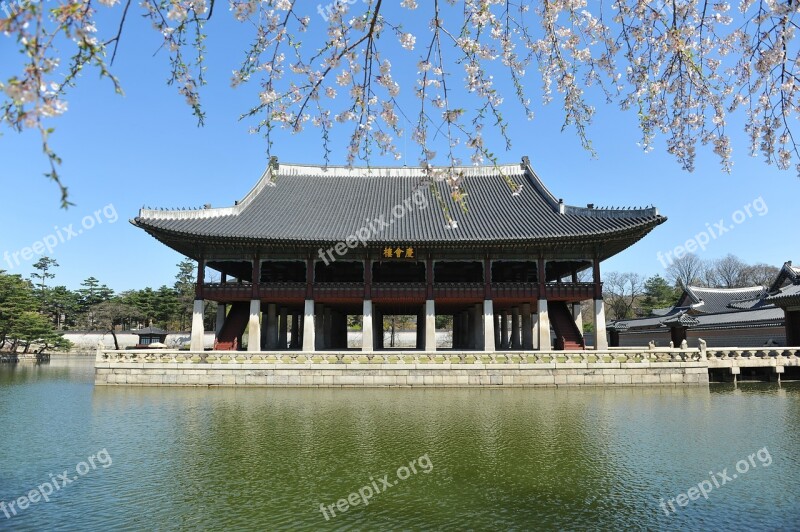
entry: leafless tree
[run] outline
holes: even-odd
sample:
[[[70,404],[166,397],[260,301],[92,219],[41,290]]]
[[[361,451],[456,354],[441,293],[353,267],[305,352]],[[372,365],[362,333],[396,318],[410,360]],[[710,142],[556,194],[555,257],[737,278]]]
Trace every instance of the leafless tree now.
[[[748,265],[733,254],[729,254],[724,257],[713,261],[710,269],[714,272],[716,280],[715,286],[723,288],[735,288],[747,286],[748,284],[745,274]]]
[[[686,286],[695,284],[699,281],[700,277],[703,273],[703,263],[697,255],[690,253],[672,262],[667,269],[667,275],[669,280],[676,285],[681,286]]]
[[[631,272],[619,273],[621,272],[610,272],[604,276],[604,299],[609,312],[609,319],[621,319],[633,316],[633,309],[636,299],[642,295],[644,284],[644,279],[640,274]]]
[[[742,274],[744,281],[747,286],[761,285],[762,286],[769,286],[775,279],[780,272],[780,268],[763,263],[758,263],[758,264],[746,266]]]

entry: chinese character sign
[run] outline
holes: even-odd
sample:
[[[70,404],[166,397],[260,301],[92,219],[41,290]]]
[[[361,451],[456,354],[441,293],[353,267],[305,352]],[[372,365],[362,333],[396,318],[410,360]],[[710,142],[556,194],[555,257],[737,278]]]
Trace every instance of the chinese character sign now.
[[[388,246],[383,248],[383,258],[401,259],[405,258],[406,259],[416,258],[415,251],[413,247],[402,247]]]

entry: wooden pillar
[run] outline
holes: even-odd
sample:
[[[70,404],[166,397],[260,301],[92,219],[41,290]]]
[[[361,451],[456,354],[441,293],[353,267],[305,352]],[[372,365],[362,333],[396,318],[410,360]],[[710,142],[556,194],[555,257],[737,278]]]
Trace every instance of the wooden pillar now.
[[[305,300],[313,300],[313,292],[314,270],[314,261],[311,257],[306,260],[306,291]]]
[[[433,301],[433,287],[434,279],[433,260],[429,253],[426,259],[426,300]]]
[[[546,262],[541,256],[537,262],[537,279],[538,299],[541,300],[546,299]]]
[[[372,266],[370,257],[369,258],[364,259],[364,300],[366,301],[371,300],[372,276]]]
[[[596,256],[593,261],[593,272],[594,294],[594,300],[602,299],[602,286],[601,282],[599,260]]]
[[[260,264],[260,258],[257,254],[253,259],[252,264],[251,280],[252,292],[251,298],[255,300],[259,299],[259,287],[261,271]]]
[[[491,277],[491,259],[487,256],[484,260],[484,300],[492,300]]]
[[[196,287],[196,299],[204,299],[204,280],[205,262],[204,257],[198,260],[197,278]]]

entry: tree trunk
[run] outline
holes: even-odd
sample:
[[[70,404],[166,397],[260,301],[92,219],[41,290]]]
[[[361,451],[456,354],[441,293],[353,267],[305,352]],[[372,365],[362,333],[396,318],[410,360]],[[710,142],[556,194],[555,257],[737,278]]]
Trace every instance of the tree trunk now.
[[[116,350],[120,350],[117,337],[114,330],[113,325],[109,332],[111,333],[114,341],[115,349]]]

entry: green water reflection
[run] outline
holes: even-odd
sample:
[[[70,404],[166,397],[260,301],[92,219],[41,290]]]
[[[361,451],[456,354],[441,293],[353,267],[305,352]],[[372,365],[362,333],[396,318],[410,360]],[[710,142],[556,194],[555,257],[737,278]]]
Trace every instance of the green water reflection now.
[[[0,368],[0,456],[0,499],[11,500],[104,447],[114,459],[110,468],[90,472],[58,493],[49,503],[38,503],[8,521],[0,512],[0,528],[13,524],[15,529],[319,529],[557,529],[796,528],[800,520],[793,494],[800,488],[800,462],[796,454],[800,408],[800,386],[793,383],[728,385],[705,387],[462,390],[196,389],[93,387],[91,361],[53,362],[47,366]],[[667,517],[659,506],[660,499],[672,497],[763,447],[768,447],[774,463],[757,468]],[[363,503],[327,521],[318,507],[334,503],[384,475],[397,480],[396,469],[425,454],[430,458],[431,472],[413,474]]]

